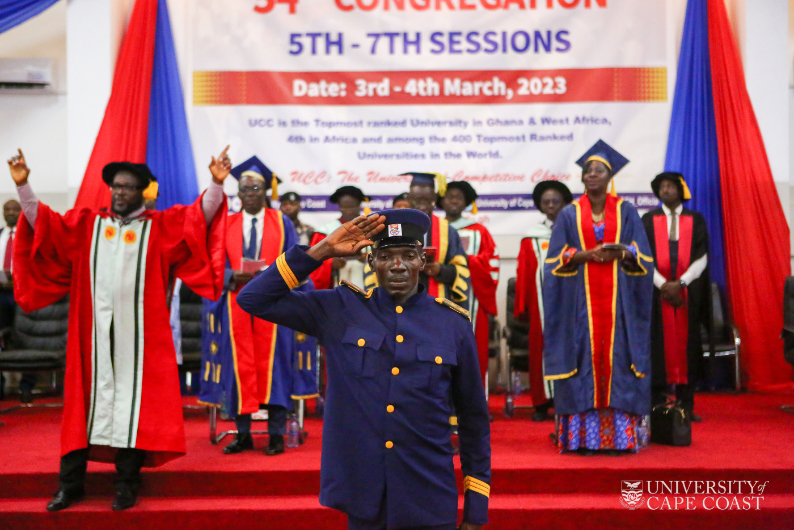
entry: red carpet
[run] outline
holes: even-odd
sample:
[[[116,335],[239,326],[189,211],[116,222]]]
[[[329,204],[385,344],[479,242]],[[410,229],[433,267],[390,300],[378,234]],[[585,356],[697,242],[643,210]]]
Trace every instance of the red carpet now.
[[[493,470],[490,529],[566,529],[605,528],[639,524],[641,528],[794,529],[794,416],[778,410],[779,405],[794,402],[794,394],[756,395],[698,395],[698,411],[704,421],[693,426],[693,445],[687,449],[654,445],[638,454],[618,457],[559,455],[548,439],[554,423],[532,423],[528,411],[517,410],[515,419],[503,418],[503,396],[492,397],[492,432]],[[60,409],[26,409],[0,415],[6,425],[0,428],[0,528],[142,528],[148,530],[234,527],[309,530],[346,528],[345,516],[318,505],[321,420],[307,419],[308,439],[304,445],[278,457],[266,457],[260,450],[227,457],[208,441],[208,422],[204,411],[185,411],[188,456],[146,473],[140,504],[127,512],[111,513],[113,467],[90,463],[87,500],[62,513],[49,514],[43,509],[57,485]],[[758,481],[767,484],[762,496],[728,495],[719,509],[703,495],[691,495],[690,510],[679,510],[625,509],[620,502],[623,481]],[[650,507],[659,509],[664,498],[657,496]],[[265,435],[255,440],[259,448],[267,444]],[[676,495],[666,495],[673,509]],[[741,501],[753,497],[751,509]],[[219,422],[219,431],[233,424]]]

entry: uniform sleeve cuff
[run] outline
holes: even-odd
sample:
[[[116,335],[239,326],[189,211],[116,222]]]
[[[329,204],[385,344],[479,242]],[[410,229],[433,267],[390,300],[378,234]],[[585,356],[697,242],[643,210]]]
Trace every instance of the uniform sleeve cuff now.
[[[291,290],[303,282],[311,273],[322,265],[321,261],[316,260],[307,254],[308,246],[299,245],[291,248],[277,258],[275,264],[282,278]]]

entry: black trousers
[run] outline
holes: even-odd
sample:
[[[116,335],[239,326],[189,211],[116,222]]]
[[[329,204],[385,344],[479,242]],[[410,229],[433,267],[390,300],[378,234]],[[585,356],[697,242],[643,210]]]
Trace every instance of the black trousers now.
[[[140,471],[144,464],[146,452],[140,449],[130,448],[117,449],[115,464],[117,476],[113,483],[117,489],[127,487],[137,489],[140,485]],[[82,490],[84,485],[88,460],[89,448],[69,452],[61,457],[59,476],[59,487],[69,490]]]
[[[264,409],[268,411],[268,434],[273,435],[286,435],[286,428],[288,412],[286,408],[278,405],[260,405],[260,409]],[[235,420],[236,428],[239,433],[250,433],[251,429],[251,414],[239,414]]]

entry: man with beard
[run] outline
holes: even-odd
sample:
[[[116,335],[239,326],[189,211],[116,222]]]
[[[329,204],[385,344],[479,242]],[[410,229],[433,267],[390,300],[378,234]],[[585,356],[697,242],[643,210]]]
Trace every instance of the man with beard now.
[[[253,315],[316,336],[325,344],[328,382],[323,431],[320,503],[348,514],[348,529],[376,529],[397,528],[455,530],[458,501],[449,424],[458,424],[464,496],[462,529],[473,530],[486,523],[490,488],[490,430],[475,341],[467,312],[446,299],[429,296],[418,276],[427,263],[421,243],[432,222],[424,213],[409,209],[384,211],[348,222],[310,249],[294,247],[278,258],[274,266],[250,282],[238,295],[238,304]],[[325,261],[334,257],[355,255],[368,245],[374,248],[367,261],[377,275],[379,287],[367,293],[348,282],[330,291],[296,292],[294,288]]]
[[[179,278],[200,295],[217,300],[223,285],[223,236],[227,214],[222,185],[231,168],[225,149],[209,166],[213,178],[208,190],[190,206],[175,206],[161,212],[145,209],[143,192],[155,178],[145,164],[114,162],[103,167],[102,178],[111,189],[111,210],[74,209],[61,216],[39,200],[28,183],[29,170],[21,151],[8,161],[23,211],[14,246],[16,300],[25,312],[38,309],[70,295],[59,487],[46,509],[59,512],[83,496],[87,461],[115,462],[118,473],[113,510],[128,509],[136,504],[142,466],[159,466],[186,453],[181,398],[167,299],[173,277]]]

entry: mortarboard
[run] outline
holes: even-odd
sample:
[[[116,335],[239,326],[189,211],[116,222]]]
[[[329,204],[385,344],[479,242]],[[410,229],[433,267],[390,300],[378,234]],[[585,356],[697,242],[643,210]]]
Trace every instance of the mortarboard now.
[[[124,161],[122,162],[112,162],[105,165],[102,171],[102,179],[106,184],[111,185],[116,174],[123,171],[131,173],[138,178],[142,187],[146,188],[152,182],[157,180],[146,164],[141,164]]]
[[[437,190],[438,197],[444,197],[447,188],[446,177],[439,173],[417,172],[407,172],[400,175],[401,176],[407,176],[409,175],[413,177],[410,186],[421,185],[430,186]]]
[[[656,176],[651,183],[651,187],[654,194],[659,199],[659,190],[662,180],[669,180],[678,186],[682,201],[687,201],[691,199],[691,193],[682,174],[675,172],[663,172]]]
[[[600,139],[576,162],[580,167],[584,168],[587,163],[594,160],[604,163],[610,171],[612,176],[616,175],[630,161],[622,155],[604,141]],[[613,180],[610,194],[616,197],[614,182]]]
[[[420,245],[424,239],[424,236],[430,228],[431,224],[430,218],[423,212],[413,209],[389,209],[373,213],[373,215],[382,215],[386,218],[385,223],[385,229],[372,237],[375,249],[396,246]]]
[[[231,171],[231,175],[239,181],[244,176],[248,176],[261,179],[265,182],[266,189],[272,189],[271,198],[275,200],[278,199],[278,184],[281,180],[255,155],[235,167]]]
[[[562,182],[553,180],[545,180],[538,183],[533,190],[532,194],[535,207],[540,211],[540,205],[543,193],[549,189],[554,189],[560,192],[566,205],[571,203],[573,200],[572,194],[569,188]]]

